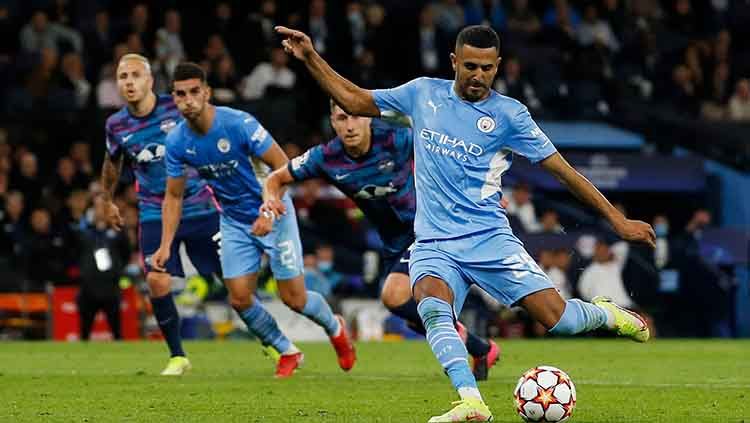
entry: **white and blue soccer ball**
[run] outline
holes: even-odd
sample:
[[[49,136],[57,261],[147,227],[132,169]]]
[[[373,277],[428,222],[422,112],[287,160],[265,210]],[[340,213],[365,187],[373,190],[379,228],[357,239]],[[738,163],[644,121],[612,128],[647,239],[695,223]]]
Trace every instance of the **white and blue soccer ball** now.
[[[576,402],[576,389],[570,377],[563,371],[557,368],[549,366],[541,366],[530,369],[524,373],[517,383],[514,393],[514,397],[517,411],[522,419],[529,422],[563,422],[571,418]]]

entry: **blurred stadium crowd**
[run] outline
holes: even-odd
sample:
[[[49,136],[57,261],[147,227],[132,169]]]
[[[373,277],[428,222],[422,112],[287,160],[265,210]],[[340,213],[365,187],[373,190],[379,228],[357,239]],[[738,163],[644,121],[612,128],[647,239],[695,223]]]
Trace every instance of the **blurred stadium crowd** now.
[[[468,24],[490,24],[501,34],[504,58],[494,88],[527,104],[536,119],[604,121],[643,133],[663,153],[681,145],[746,172],[750,167],[750,3],[746,0],[550,0],[540,1],[518,0],[357,1],[313,0],[207,1],[188,8],[176,1],[124,2],[105,0],[2,0],[0,4],[0,267],[0,291],[43,290],[45,283],[76,284],[81,275],[75,235],[93,221],[92,198],[100,188],[96,181],[104,151],[104,119],[123,105],[114,82],[115,63],[122,54],[133,52],[152,57],[157,92],[165,92],[175,64],[187,59],[201,63],[208,72],[214,103],[241,108],[256,115],[292,157],[333,135],[327,121],[328,102],[304,70],[288,60],[272,30],[279,23],[310,33],[317,50],[338,70],[366,88],[389,87],[423,75],[453,78],[448,54],[458,29]],[[528,184],[519,183],[504,190],[508,210],[520,237],[577,232],[591,234],[558,244],[546,240],[531,250],[565,295],[588,297],[605,294],[654,316],[664,334],[709,336],[730,334],[732,272],[702,258],[696,246],[702,230],[713,223],[709,196],[691,197],[689,202],[655,201],[646,209],[635,196],[618,198],[623,208],[639,210],[636,217],[653,222],[660,239],[655,252],[613,241],[600,221],[584,225],[552,206]],[[379,240],[353,204],[321,181],[309,181],[294,190],[305,248],[306,282],[330,297],[377,297],[380,268],[376,252]],[[132,183],[116,197],[126,220],[125,232],[132,248],[131,270],[138,266],[136,197]],[[476,317],[505,335],[518,328],[498,321],[524,321],[512,308],[500,314],[493,304],[476,308]],[[684,276],[679,289],[670,289],[661,269],[675,269]],[[534,325],[521,325],[526,334],[534,333]],[[352,230],[338,230],[345,221]]]

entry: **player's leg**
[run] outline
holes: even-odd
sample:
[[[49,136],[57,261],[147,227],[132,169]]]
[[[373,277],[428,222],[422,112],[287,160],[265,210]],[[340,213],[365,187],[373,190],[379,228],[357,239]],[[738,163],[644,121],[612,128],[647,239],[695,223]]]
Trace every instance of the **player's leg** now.
[[[564,300],[555,289],[546,289],[531,294],[523,298],[520,303],[529,313],[531,317],[537,320],[551,333],[557,335],[573,335],[603,328],[610,330],[639,342],[646,342],[649,337],[649,328],[643,319],[635,313],[620,307],[605,298],[596,298],[590,303],[577,299]]]
[[[277,364],[276,377],[287,377],[292,375],[294,371],[303,362],[303,355],[299,350],[280,330],[275,320],[254,296],[257,282],[257,273],[260,267],[262,248],[251,234],[249,225],[243,224],[225,216],[221,216],[221,264],[225,285],[229,293],[229,300],[231,305],[246,325],[249,331],[255,335],[264,346],[270,346],[282,356]]]
[[[419,334],[426,335],[426,330],[418,313],[417,304],[412,295],[408,273],[408,259],[402,266],[398,265],[393,266],[384,283],[381,292],[381,300],[388,310],[405,320],[410,328]],[[477,380],[487,380],[488,371],[497,361],[499,357],[499,347],[492,341],[485,340],[468,331],[457,320],[456,325],[469,353],[473,359],[472,370]]]
[[[154,271],[150,265],[150,257],[158,249],[161,239],[161,221],[153,221],[151,222],[142,222],[140,226],[140,247],[146,273],[146,279],[149,289],[149,296],[155,318],[170,352],[170,359],[161,374],[168,376],[175,376],[184,374],[191,366],[183,349],[180,331],[180,317],[171,290],[171,275],[181,275],[181,268],[178,251],[182,233],[178,228],[170,253],[170,258],[166,265],[167,273]]]
[[[418,243],[411,255],[410,274],[413,285],[413,296],[418,305],[418,311],[426,331],[426,338],[434,354],[447,374],[461,398],[460,403],[446,414],[431,418],[429,422],[489,421],[493,416],[483,401],[467,359],[467,351],[454,325],[455,312],[459,311],[465,299],[468,288],[458,264],[442,250]]]
[[[275,223],[273,232],[257,240],[263,244],[270,259],[271,270],[277,280],[281,297],[285,304],[297,312],[307,317],[319,325],[326,331],[337,354],[340,367],[347,372],[352,368],[356,360],[356,353],[342,317],[334,315],[329,305],[323,296],[316,292],[307,290],[304,284],[303,272],[302,249],[297,226],[296,216],[291,201],[287,199],[287,207],[288,213]]]

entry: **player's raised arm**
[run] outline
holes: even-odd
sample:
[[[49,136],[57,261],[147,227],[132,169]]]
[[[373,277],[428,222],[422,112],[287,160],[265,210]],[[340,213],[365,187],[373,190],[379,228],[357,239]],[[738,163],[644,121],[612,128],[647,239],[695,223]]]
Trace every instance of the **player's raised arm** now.
[[[178,227],[182,211],[182,207],[185,184],[185,176],[179,177],[168,177],[164,197],[164,201],[162,207],[162,235],[159,249],[155,252],[151,259],[153,268],[158,271],[165,272],[165,266],[169,258],[170,254],[171,245]]]
[[[350,114],[362,116],[379,117],[381,112],[375,103],[371,92],[360,87],[338,74],[315,50],[309,36],[300,31],[281,26],[276,26],[275,31],[286,38],[281,42],[286,52],[292,54],[304,63],[312,75],[326,92],[340,105],[343,110]]]
[[[555,153],[541,161],[541,165],[550,172],[580,200],[595,209],[608,220],[618,234],[627,241],[644,242],[655,248],[655,236],[652,226],[645,222],[628,219],[608,201],[606,197],[587,179],[577,171],[558,153]]]

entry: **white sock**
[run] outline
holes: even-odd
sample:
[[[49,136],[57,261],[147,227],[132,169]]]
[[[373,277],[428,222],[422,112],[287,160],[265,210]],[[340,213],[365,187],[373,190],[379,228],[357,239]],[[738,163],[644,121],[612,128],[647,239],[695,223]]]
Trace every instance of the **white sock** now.
[[[341,323],[337,318],[336,320],[338,324],[338,328],[337,329],[332,336],[334,338],[338,337],[341,334],[343,327]]]
[[[615,317],[613,313],[605,307],[597,306],[601,309],[605,311],[607,318],[605,325],[608,329],[614,329],[615,327]]]
[[[285,351],[280,354],[282,355],[291,355],[299,353],[301,351],[292,343],[291,342],[289,348]]]
[[[483,401],[481,394],[477,388],[465,387],[461,387],[463,388],[458,388],[458,393],[460,396],[462,400],[470,398],[478,399],[481,401]]]

